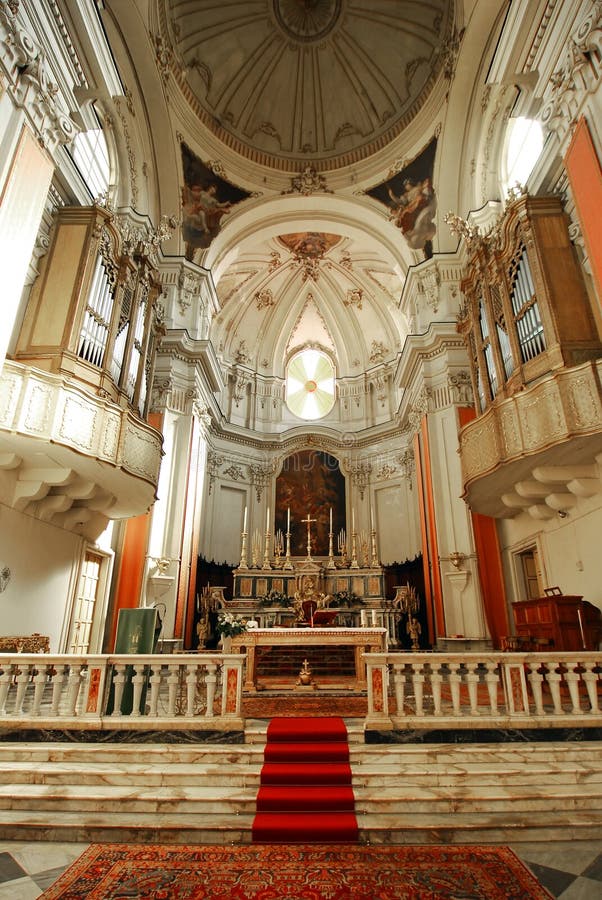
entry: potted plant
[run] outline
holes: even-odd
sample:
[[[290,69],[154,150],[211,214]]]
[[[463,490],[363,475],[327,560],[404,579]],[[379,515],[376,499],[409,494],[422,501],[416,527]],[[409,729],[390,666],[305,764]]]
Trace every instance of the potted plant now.
[[[216,630],[220,637],[223,652],[230,652],[231,638],[242,633],[246,630],[246,624],[242,619],[230,613],[223,613],[219,613]]]
[[[294,599],[279,591],[273,590],[258,599],[261,607],[290,607]]]

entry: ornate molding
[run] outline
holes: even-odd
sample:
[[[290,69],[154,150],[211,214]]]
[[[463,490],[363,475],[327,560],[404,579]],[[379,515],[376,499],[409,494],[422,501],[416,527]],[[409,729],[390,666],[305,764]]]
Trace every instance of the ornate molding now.
[[[281,191],[283,195],[299,193],[303,196],[309,196],[315,193],[334,193],[327,187],[325,177],[317,172],[313,166],[307,165],[301,172],[291,178],[291,188],[286,191]]]
[[[249,465],[249,471],[252,483],[256,491],[257,503],[261,502],[263,492],[270,482],[275,472],[275,461],[271,464],[264,465],[256,464]]]
[[[370,481],[370,476],[372,472],[372,464],[368,462],[361,462],[355,461],[349,458],[343,460],[342,468],[345,475],[350,476],[352,483],[359,493],[360,499],[364,498],[365,491]]]
[[[555,133],[560,141],[571,131],[575,124],[581,107],[587,95],[594,92],[599,85],[602,74],[602,1],[594,0],[589,9],[569,38],[565,46],[560,64],[551,76],[540,118],[543,126],[549,132]]]

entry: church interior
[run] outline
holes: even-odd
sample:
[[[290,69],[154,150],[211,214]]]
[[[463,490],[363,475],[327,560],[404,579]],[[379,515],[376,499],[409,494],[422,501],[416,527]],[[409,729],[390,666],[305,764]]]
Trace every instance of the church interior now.
[[[134,810],[121,822],[125,795],[98,811],[97,826],[74,805],[64,823],[59,808],[69,791],[18,807],[22,760],[51,762],[52,744],[92,742],[95,728],[107,747],[147,748],[177,762],[185,741],[197,744],[200,767],[236,748],[256,774],[270,717],[342,716],[359,772],[362,751],[378,755],[392,782],[407,782],[401,749],[458,745],[497,754],[512,748],[519,779],[532,771],[525,745],[547,763],[522,792],[503,781],[508,757],[497,757],[494,783],[520,805],[493,814],[492,789],[461,783],[453,825],[434,811],[406,829],[393,805],[385,812],[354,773],[360,844],[510,844],[552,894],[567,900],[599,896],[602,873],[602,655],[602,224],[602,2],[598,0],[228,0],[4,0],[0,4],[0,249],[3,277],[0,359],[0,898],[36,898],[92,840],[142,841]],[[250,802],[213,825],[210,811],[178,826],[189,844],[257,841]],[[73,762],[73,782],[87,783],[91,763]],[[157,841],[178,830],[166,813]]]

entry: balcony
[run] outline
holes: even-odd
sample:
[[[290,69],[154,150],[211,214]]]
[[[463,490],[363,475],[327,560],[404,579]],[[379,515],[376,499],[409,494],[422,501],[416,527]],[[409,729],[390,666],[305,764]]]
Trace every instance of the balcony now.
[[[483,414],[463,428],[460,434],[460,451],[465,499],[473,511],[495,517],[513,517],[523,510],[536,519],[548,519],[576,504],[579,497],[592,496],[602,490],[600,475],[602,461],[602,358],[553,373],[513,396],[493,403]]]
[[[162,436],[135,414],[111,401],[94,395],[66,376],[53,374],[13,361],[7,361],[0,374],[0,500],[26,514],[95,540],[104,529],[109,520],[143,514],[154,503],[162,450]]]

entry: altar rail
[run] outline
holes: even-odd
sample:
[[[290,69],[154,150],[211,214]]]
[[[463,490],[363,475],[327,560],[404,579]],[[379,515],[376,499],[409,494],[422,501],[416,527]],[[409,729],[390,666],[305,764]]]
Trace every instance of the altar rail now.
[[[197,729],[234,730],[242,728],[242,670],[245,658],[239,655],[214,653],[159,655],[64,655],[12,653],[0,655],[0,728],[28,728],[153,729],[192,728]]]
[[[464,653],[396,652],[366,654],[368,697],[367,729],[398,729],[452,727],[458,728],[479,727],[544,728],[575,725],[602,726],[602,652],[490,653]]]

